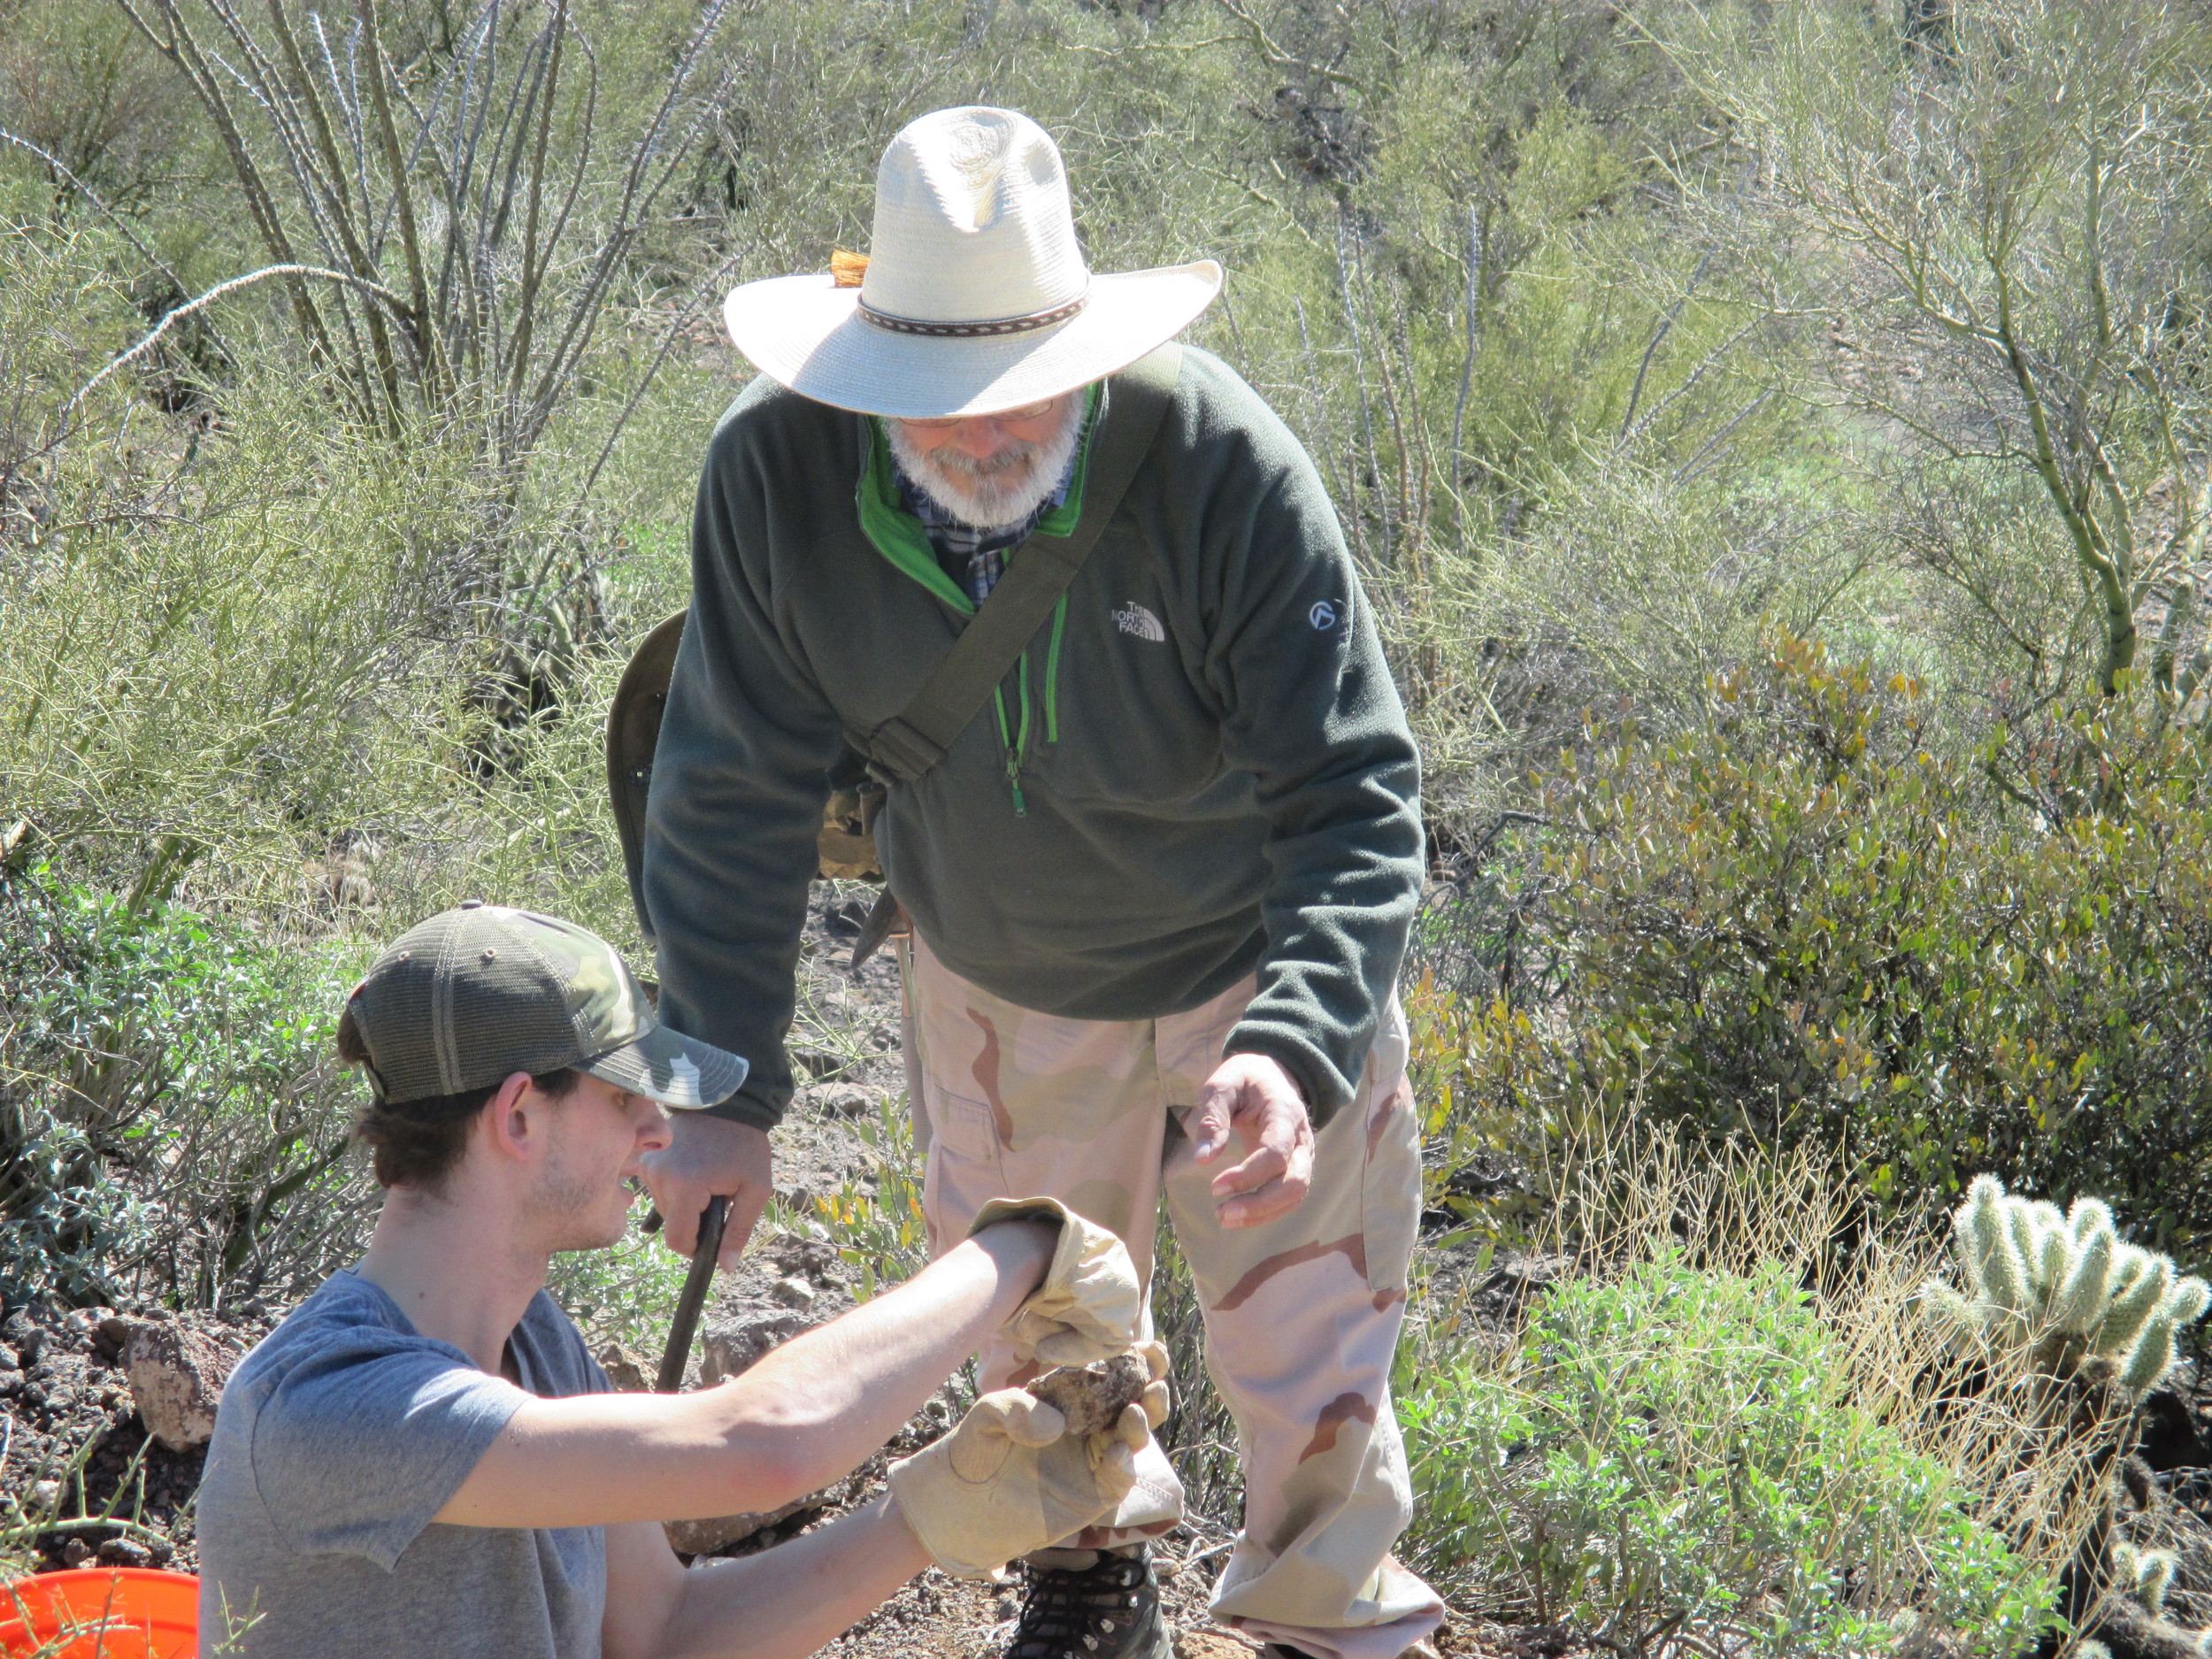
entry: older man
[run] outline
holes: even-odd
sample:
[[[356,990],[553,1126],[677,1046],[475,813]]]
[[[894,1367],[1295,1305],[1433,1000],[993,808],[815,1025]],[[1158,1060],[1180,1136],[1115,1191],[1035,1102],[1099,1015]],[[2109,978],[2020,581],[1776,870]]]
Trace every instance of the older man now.
[[[647,1173],[665,1215],[695,1217],[710,1192],[735,1194],[738,1239],[768,1191],[767,1139],[792,1087],[781,1050],[827,772],[854,749],[889,786],[874,832],[887,881],[912,923],[901,949],[913,1111],[926,1155],[926,1217],[940,1249],[993,1197],[1048,1193],[1119,1234],[1146,1271],[1162,1196],[1205,1307],[1210,1369],[1238,1422],[1248,1488],[1244,1531],[1215,1591],[1214,1613],[1290,1656],[1394,1659],[1434,1627],[1441,1607],[1387,1552],[1409,1516],[1408,1479],[1386,1388],[1418,1207],[1418,1141],[1393,987],[1420,877],[1417,755],[1333,511],[1309,457],[1268,407],[1222,362],[1170,342],[1219,288],[1214,264],[1094,276],[1077,245],[1060,155],[1041,128],[1013,111],[967,107],[921,117],[883,156],[870,259],[741,287],[726,306],[733,340],[760,370],[710,443],[694,525],[694,595],[650,779],[641,891],[673,1025],[762,1060],[728,1107],[687,1117]],[[1143,1544],[1176,1524],[1181,1489],[1155,1452],[1112,1517],[1029,1560],[1029,1600],[1009,1659],[1157,1659],[1168,1652]],[[986,1356],[986,1386],[1020,1379],[1021,1359],[1003,1343]]]

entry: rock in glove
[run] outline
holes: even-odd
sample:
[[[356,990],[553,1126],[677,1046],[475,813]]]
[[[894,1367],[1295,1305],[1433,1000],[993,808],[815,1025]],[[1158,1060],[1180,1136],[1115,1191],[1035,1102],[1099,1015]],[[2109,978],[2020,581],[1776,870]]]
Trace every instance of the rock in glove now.
[[[1020,1389],[1004,1389],[983,1395],[952,1431],[914,1456],[892,1464],[887,1481],[893,1496],[920,1542],[941,1567],[958,1577],[984,1578],[1010,1560],[1056,1544],[1114,1509],[1134,1484],[1133,1455],[1149,1438],[1144,1406],[1132,1403],[1111,1429],[1086,1437],[1064,1436],[1065,1418],[1058,1409]]]
[[[990,1201],[978,1213],[970,1235],[995,1222],[1011,1219],[1056,1220],[1062,1231],[1045,1280],[1004,1328],[1017,1363],[1033,1358],[1046,1365],[1086,1364],[1126,1350],[1135,1340],[1141,1305],[1137,1272],[1125,1248],[1115,1235],[1049,1198]]]

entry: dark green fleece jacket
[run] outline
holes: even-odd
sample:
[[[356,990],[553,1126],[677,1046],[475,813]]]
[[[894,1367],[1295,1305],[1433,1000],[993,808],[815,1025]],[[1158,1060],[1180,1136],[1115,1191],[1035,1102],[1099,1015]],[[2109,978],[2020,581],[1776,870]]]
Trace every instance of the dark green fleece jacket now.
[[[1278,1058],[1304,1087],[1318,1122],[1350,1097],[1398,969],[1421,875],[1417,752],[1332,506],[1310,458],[1278,418],[1225,364],[1187,347],[1177,394],[1144,464],[1054,618],[940,764],[915,784],[894,786],[874,830],[887,879],[925,939],[953,971],[1021,1007],[1084,1019],[1153,1018],[1200,1004],[1257,970],[1257,994],[1225,1047]],[[973,608],[938,567],[918,522],[900,509],[874,422],[785,391],[763,376],[726,412],[710,442],[693,523],[694,593],[653,766],[643,845],[644,899],[657,937],[664,1018],[753,1063],[744,1092],[720,1114],[765,1126],[780,1117],[792,1089],[784,1045],[820,812],[846,728],[865,731],[902,710],[943,657]],[[1072,529],[1073,511],[1049,516],[1038,534]]]

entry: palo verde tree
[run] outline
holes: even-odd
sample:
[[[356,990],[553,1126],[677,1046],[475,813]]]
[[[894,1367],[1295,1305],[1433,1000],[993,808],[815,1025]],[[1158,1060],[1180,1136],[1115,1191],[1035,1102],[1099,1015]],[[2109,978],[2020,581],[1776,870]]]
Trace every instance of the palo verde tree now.
[[[1857,332],[1834,384],[1932,484],[1906,534],[1923,563],[1987,616],[2039,696],[2059,695],[2071,666],[2026,614],[2054,590],[2078,595],[2069,618],[2091,675],[2107,694],[2130,672],[2148,672],[2173,710],[2212,714],[2212,652],[2203,613],[2212,478],[2212,23],[2200,8],[2148,0],[1968,0],[1939,8],[1848,6],[1792,0],[1772,8],[1687,8],[1672,15],[1668,50],[1759,158],[1762,186],[1789,236],[1769,243],[1770,303]],[[2008,584],[1992,568],[1988,544],[1959,529],[1978,517],[1964,505],[2009,475],[2031,503],[2029,539],[2066,562]]]

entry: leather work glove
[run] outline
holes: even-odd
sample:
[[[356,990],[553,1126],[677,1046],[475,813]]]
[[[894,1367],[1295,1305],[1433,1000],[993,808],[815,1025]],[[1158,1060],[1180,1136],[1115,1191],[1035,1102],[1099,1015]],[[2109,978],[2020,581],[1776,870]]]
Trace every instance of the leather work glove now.
[[[1060,1236],[1045,1280],[1010,1320],[1004,1332],[1018,1362],[1034,1359],[1045,1365],[1087,1364],[1128,1349],[1135,1340],[1141,1305],[1137,1272],[1125,1248],[1115,1235],[1049,1198],[990,1201],[979,1211],[970,1234],[995,1222],[1013,1219],[1053,1219],[1060,1223]]]
[[[1148,1439],[1148,1416],[1142,1403],[1129,1404],[1111,1430],[1084,1437],[1064,1436],[1067,1421],[1059,1410],[1019,1388],[985,1394],[952,1431],[918,1454],[891,1465],[887,1481],[894,1499],[933,1560],[950,1574],[986,1578],[1007,1562],[1064,1540],[1113,1509],[1134,1486],[1134,1454]]]
[[[1138,1402],[1149,1428],[1156,1429],[1166,1420],[1171,1409],[1171,1392],[1167,1379],[1171,1363],[1169,1351],[1163,1342],[1149,1340],[1134,1343],[1132,1349],[1145,1363],[1149,1379]]]

